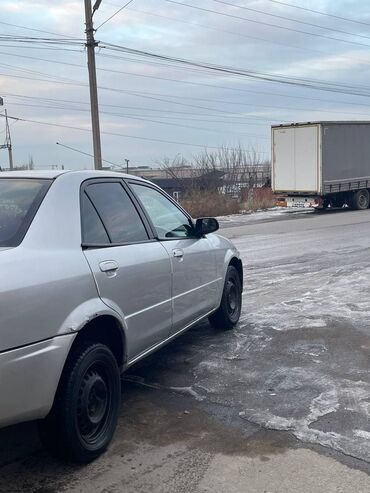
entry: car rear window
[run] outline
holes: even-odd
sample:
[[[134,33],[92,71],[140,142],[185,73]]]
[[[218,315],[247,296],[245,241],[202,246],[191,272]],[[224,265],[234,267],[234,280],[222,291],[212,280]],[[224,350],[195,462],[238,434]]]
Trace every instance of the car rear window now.
[[[19,245],[28,229],[36,212],[50,185],[51,180],[34,179],[4,178],[0,178],[0,247],[10,247]]]

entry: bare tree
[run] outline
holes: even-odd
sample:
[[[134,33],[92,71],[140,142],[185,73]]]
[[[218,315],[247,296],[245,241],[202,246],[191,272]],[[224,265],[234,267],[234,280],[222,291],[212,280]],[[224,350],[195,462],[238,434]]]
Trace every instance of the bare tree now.
[[[162,169],[166,170],[167,176],[178,180],[192,178],[191,188],[204,190],[217,191],[235,196],[240,196],[242,190],[251,189],[258,186],[260,187],[269,179],[271,172],[270,163],[262,158],[262,155],[255,147],[245,148],[240,144],[236,147],[232,147],[223,146],[219,149],[215,151],[210,151],[206,149],[195,155],[189,163],[183,156],[179,155],[172,159],[168,158],[164,158],[158,163]]]

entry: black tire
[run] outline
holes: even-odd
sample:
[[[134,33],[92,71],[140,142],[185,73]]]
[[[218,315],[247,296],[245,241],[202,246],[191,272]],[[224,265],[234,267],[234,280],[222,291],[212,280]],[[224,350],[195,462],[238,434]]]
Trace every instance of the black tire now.
[[[353,193],[350,199],[350,204],[349,204],[352,209],[359,210],[363,210],[368,208],[369,207],[370,199],[370,195],[368,190],[367,189],[363,189],[357,191]]]
[[[109,348],[103,344],[87,343],[75,348],[69,357],[62,375],[53,407],[50,413],[44,420],[39,422],[39,432],[42,443],[52,454],[64,459],[80,463],[88,463],[95,459],[106,450],[115,432],[120,407],[121,397],[120,375],[116,360]]]
[[[218,329],[225,330],[229,330],[235,327],[239,320],[241,311],[242,301],[242,289],[240,277],[237,269],[233,266],[229,266],[227,270],[223,292],[221,303],[219,308],[208,318],[212,326]]]
[[[325,198],[323,202],[322,208],[325,210],[329,208],[330,208],[334,207],[333,202],[334,201],[330,198]]]

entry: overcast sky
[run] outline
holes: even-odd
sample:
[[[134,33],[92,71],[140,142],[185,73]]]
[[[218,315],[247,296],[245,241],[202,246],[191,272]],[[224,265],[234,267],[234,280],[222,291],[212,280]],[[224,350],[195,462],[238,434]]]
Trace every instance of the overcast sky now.
[[[198,70],[192,68],[161,63],[101,48],[97,55],[101,131],[120,135],[102,135],[103,158],[121,165],[127,157],[132,165],[155,165],[156,160],[181,154],[188,158],[205,147],[235,146],[240,142],[243,146],[253,148],[268,159],[270,151],[270,125],[283,122],[325,120],[370,120],[370,98],[326,92]],[[233,6],[211,0],[179,0],[175,3],[164,0],[135,0],[96,32],[97,40],[146,51],[254,71],[370,87],[370,3],[360,0],[281,0],[285,3],[330,14],[326,16],[269,0],[224,0]],[[31,154],[36,165],[41,168],[56,165],[74,169],[93,167],[92,159],[56,145],[57,141],[87,153],[92,153],[86,54],[82,45],[65,45],[46,49],[36,44],[0,41],[0,91],[9,115],[35,121],[81,128],[85,131],[12,120],[11,129],[16,164],[26,164]],[[0,32],[4,35],[42,37],[70,36],[82,40],[84,36],[84,0],[0,0]],[[94,22],[98,26],[125,4],[128,0],[103,0]],[[0,165],[7,166],[7,153],[0,150]],[[0,118],[0,141],[4,139],[4,121]],[[54,33],[49,35],[8,24]],[[331,16],[346,17],[359,22],[352,22]],[[245,10],[235,6],[262,11]]]

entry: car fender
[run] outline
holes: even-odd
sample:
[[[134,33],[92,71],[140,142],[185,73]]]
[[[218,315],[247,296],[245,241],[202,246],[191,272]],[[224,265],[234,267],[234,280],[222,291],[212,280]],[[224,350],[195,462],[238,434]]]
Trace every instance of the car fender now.
[[[222,295],[224,283],[225,283],[226,273],[232,259],[235,258],[241,262],[240,253],[233,243],[228,239],[218,234],[211,234],[207,236],[216,253],[217,276],[222,279],[219,285],[219,302],[221,302]]]
[[[107,315],[114,317],[117,321],[122,332],[124,346],[123,351],[124,349],[125,362],[127,358],[127,348],[126,344],[127,338],[127,327],[123,313],[117,306],[112,306],[112,302],[107,303],[99,297],[96,297],[88,300],[76,307],[68,316],[64,321],[60,328],[59,327],[58,335],[74,333],[77,333],[85,327],[88,323],[101,316]]]

